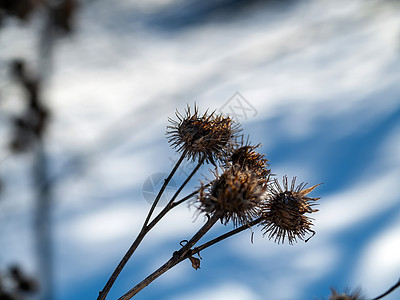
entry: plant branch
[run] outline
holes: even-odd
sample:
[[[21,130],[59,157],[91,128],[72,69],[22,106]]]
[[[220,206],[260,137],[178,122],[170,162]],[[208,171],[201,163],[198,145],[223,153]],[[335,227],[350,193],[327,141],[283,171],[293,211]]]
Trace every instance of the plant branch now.
[[[146,226],[147,231],[151,230],[161,219],[163,217],[173,208],[178,205],[174,205],[174,201],[182,190],[190,180],[195,174],[204,162],[204,159],[201,159],[197,165],[191,173],[182,184],[175,193],[169,202],[164,208],[152,221],[151,223]],[[179,201],[182,201],[183,203],[183,199]]]
[[[379,296],[376,297],[371,300],[377,300],[382,298],[386,296],[392,292],[393,291],[400,286],[400,278],[395,285],[394,285],[388,290]]]
[[[119,300],[126,300],[130,299],[135,295],[138,293],[156,279],[170,269],[185,259],[173,256],[172,258],[171,258],[162,266],[137,285],[132,289],[118,299]]]
[[[149,212],[144,223],[143,227],[145,227],[147,226],[152,215],[166,187],[172,178],[178,168],[185,157],[187,152],[187,150],[185,150],[175,165],[173,169],[170,173],[168,177],[164,180],[164,183],[155,199]]]
[[[191,252],[192,255],[196,254],[205,249],[217,243],[234,235],[247,229],[248,229],[262,221],[262,218],[258,218],[249,223],[236,228],[220,236],[193,249]]]
[[[174,202],[171,204],[172,208],[179,205],[187,200],[191,198],[195,195],[201,190],[199,189],[196,190],[190,194],[179,200]],[[205,185],[203,186],[206,187],[210,186],[211,183],[209,183]]]
[[[143,226],[135,240],[130,247],[122,259],[119,263],[109,279],[103,289],[99,293],[97,300],[105,300],[109,292],[115,281],[128,261],[143,239],[148,232],[155,224],[155,223],[150,227],[148,223],[153,213],[155,208],[159,201],[166,187],[182,162],[186,155],[186,151],[184,151],[167,178],[164,181],[164,183],[155,199],[143,225]]]
[[[167,206],[170,206],[171,208],[176,206],[179,204],[173,205],[173,204],[175,200],[178,196],[182,190],[190,180],[195,174],[204,162],[205,159],[203,157],[198,163],[191,173],[187,178],[185,181],[176,192],[172,198]],[[191,194],[192,195],[197,194],[198,190]],[[186,196],[184,199],[185,199],[184,201],[190,198],[190,197],[186,199],[185,200]],[[179,201],[182,201],[183,203],[183,199]]]
[[[163,265],[158,269],[129,291],[117,300],[128,300],[138,293],[156,279],[170,269],[191,255],[190,248],[198,242],[211,228],[217,221],[221,217],[216,214],[211,217],[208,220],[198,232],[178,251],[174,252],[173,256]]]
[[[199,189],[196,190],[183,198],[177,201],[176,201],[171,204],[171,208],[175,207],[181,204],[191,198],[199,192]]]

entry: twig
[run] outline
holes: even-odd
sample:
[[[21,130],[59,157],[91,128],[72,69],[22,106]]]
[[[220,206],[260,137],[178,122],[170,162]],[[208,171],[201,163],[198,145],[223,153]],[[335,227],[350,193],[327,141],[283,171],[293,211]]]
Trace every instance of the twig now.
[[[169,202],[164,208],[152,221],[151,223],[146,226],[147,231],[151,230],[161,219],[163,217],[173,208],[178,205],[174,205],[174,201],[182,190],[190,180],[195,174],[203,163],[204,163],[204,159],[201,159],[197,165],[181,186],[178,189],[173,196]],[[183,199],[179,201],[182,201],[183,203]]]
[[[385,292],[379,296],[376,297],[371,300],[377,300],[382,298],[386,296],[392,292],[393,291],[400,286],[400,278],[395,285],[394,285]]]
[[[198,242],[206,233],[217,221],[221,217],[216,214],[210,218],[197,233],[191,238],[189,242],[182,247],[179,251],[174,252],[173,256],[162,266],[125,294],[118,300],[129,300],[135,295],[143,289],[160,276],[173,267],[191,255],[190,248]]]
[[[220,236],[193,249],[191,252],[192,255],[197,254],[201,251],[219,242],[236,234],[247,229],[248,229],[262,221],[262,217],[255,220],[232,230]]]
[[[185,181],[176,192],[172,198],[171,199],[167,206],[171,207],[171,208],[176,206],[180,204],[181,202],[179,204],[173,205],[175,200],[179,195],[182,190],[190,180],[195,174],[204,162],[205,158],[202,158],[198,163],[191,173],[187,178]],[[191,194],[192,195],[197,194],[198,190]],[[184,201],[190,198],[185,199],[186,197],[185,196]],[[179,200],[182,201],[182,200],[184,199]]]
[[[191,198],[198,193],[200,189],[198,189],[196,190],[190,194],[179,200],[172,203],[171,206],[174,207],[179,205],[187,200]],[[207,183],[209,184],[204,185],[204,187],[207,187],[211,185],[211,183]]]
[[[142,228],[139,233],[135,240],[126,253],[114,271],[104,287],[99,293],[97,300],[104,300],[108,294],[112,286],[126,264],[145,236],[148,232],[155,224],[155,223],[150,227],[148,223],[154,210],[160,199],[166,187],[177,170],[179,166],[185,157],[187,151],[184,151],[167,178],[164,181],[164,183],[154,201],[149,211]]]
[[[172,178],[178,168],[185,157],[187,152],[187,150],[185,150],[175,165],[173,169],[169,175],[165,180],[164,183],[155,199],[149,212],[144,223],[143,227],[146,227],[148,224],[152,214],[153,214],[154,210],[158,203],[166,187]]]
[[[171,206],[171,207],[175,207],[186,201],[196,195],[199,191],[199,189],[196,190],[183,198],[179,200],[172,203]]]

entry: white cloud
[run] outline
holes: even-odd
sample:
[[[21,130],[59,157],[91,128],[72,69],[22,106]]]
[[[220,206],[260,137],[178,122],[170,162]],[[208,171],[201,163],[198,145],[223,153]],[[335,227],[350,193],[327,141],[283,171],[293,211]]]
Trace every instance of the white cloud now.
[[[329,241],[329,238],[318,239],[318,236],[313,238],[307,243],[302,242],[292,245],[284,244],[279,245],[267,240],[266,238],[261,240],[260,236],[254,236],[254,244],[250,244],[249,238],[248,234],[243,233],[242,236],[235,237],[227,248],[239,257],[238,258],[243,259],[248,262],[249,266],[256,265],[254,269],[249,267],[249,272],[253,272],[259,276],[257,283],[262,282],[263,290],[264,295],[273,297],[273,299],[287,300],[292,299],[304,299],[303,295],[305,288],[309,287],[314,281],[322,278],[328,274],[340,260],[343,256],[341,248]]]
[[[400,126],[396,126],[398,127],[393,128],[387,138],[385,142],[382,143],[381,152],[382,161],[377,162],[376,167],[377,169],[381,169],[386,170],[387,168],[394,169],[399,169],[400,167]]]
[[[331,244],[317,245],[310,245],[309,248],[304,248],[297,254],[292,266],[294,270],[298,271],[298,274],[307,274],[307,278],[311,280],[320,278],[329,272],[335,265],[340,259],[341,255],[339,248]]]
[[[195,289],[184,295],[171,297],[170,300],[202,300],[207,299],[230,300],[244,300],[242,299],[251,300],[260,300],[264,298],[254,293],[250,288],[238,282],[223,282],[218,285],[208,286],[203,289]]]
[[[400,276],[400,214],[398,214],[397,219],[381,232],[377,233],[362,252],[352,279],[355,285],[360,285],[369,297],[374,297],[384,292],[396,282]],[[397,290],[389,297],[385,297],[385,299],[398,299],[399,295],[399,290]]]
[[[144,218],[144,209],[139,207],[137,204],[116,204],[106,207],[96,212],[83,214],[82,216],[78,216],[69,222],[64,224],[63,228],[67,231],[67,236],[76,243],[82,246],[85,244],[90,247],[94,247],[95,243],[108,243],[119,239],[131,234],[133,229],[139,228],[141,220]]]
[[[303,299],[303,293],[304,283],[309,283],[307,276],[298,276],[298,274],[292,274],[291,272],[287,272],[286,275],[275,277],[269,281],[265,282],[263,290],[263,293],[267,299],[270,298],[276,300],[282,300]]]
[[[344,191],[341,191],[328,197],[325,197],[319,201],[319,211],[316,216],[315,227],[319,234],[327,235],[347,230],[351,227],[361,222],[366,222],[370,218],[386,211],[398,203],[400,193],[397,188],[398,184],[398,178],[400,178],[399,170],[392,170],[378,176],[373,173],[374,177],[364,179],[356,185]]]

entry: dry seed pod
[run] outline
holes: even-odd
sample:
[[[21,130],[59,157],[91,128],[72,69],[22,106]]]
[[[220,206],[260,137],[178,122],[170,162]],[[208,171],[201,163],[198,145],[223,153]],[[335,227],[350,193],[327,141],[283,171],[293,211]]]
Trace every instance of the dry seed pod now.
[[[238,166],[243,169],[246,168],[250,169],[261,177],[265,178],[267,182],[272,171],[268,168],[269,166],[268,161],[265,156],[254,150],[260,146],[259,144],[254,146],[248,142],[244,142],[242,137],[241,142],[237,143],[236,147],[232,148],[229,154],[225,160],[225,168],[231,165]]]
[[[311,208],[316,204],[312,203],[320,198],[306,197],[310,192],[319,185],[313,186],[304,190],[305,184],[301,183],[296,188],[295,183],[296,177],[293,178],[290,188],[288,185],[288,179],[284,175],[283,182],[283,190],[276,178],[271,186],[269,186],[268,195],[262,207],[261,214],[263,218],[262,222],[264,234],[270,239],[274,238],[274,241],[278,243],[284,242],[286,237],[290,245],[299,238],[303,241],[308,233],[316,234],[311,228],[312,224],[312,219],[304,214],[307,213],[312,213],[319,210]]]
[[[214,180],[210,188],[206,189],[202,186],[199,193],[200,211],[209,214],[220,214],[222,223],[226,224],[232,219],[234,226],[246,224],[258,216],[259,206],[262,203],[264,194],[267,188],[266,182],[250,169],[244,169],[233,166],[232,168],[225,170],[223,174]]]
[[[231,146],[239,130],[239,126],[234,123],[229,117],[225,117],[212,113],[208,116],[207,112],[202,115],[199,114],[196,106],[193,113],[188,105],[184,115],[176,111],[177,120],[169,119],[171,124],[168,128],[167,135],[172,147],[179,152],[186,152],[189,159],[198,160],[202,159],[215,165],[215,160],[221,160],[222,156],[226,154],[227,151]]]
[[[357,290],[353,292],[347,292],[339,294],[335,289],[331,288],[331,293],[333,293],[329,296],[329,300],[360,300],[365,299],[361,294],[361,290]]]

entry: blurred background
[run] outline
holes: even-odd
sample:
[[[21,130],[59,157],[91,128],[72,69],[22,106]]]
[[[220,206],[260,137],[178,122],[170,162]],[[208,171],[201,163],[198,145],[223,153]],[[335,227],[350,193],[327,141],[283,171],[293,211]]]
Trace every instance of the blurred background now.
[[[140,0],[0,0],[0,291],[25,299],[56,300],[95,299],[140,229],[157,186],[179,157],[169,146],[165,134],[168,118],[196,102],[201,112],[209,109],[231,116],[243,125],[243,131],[254,144],[262,143],[260,150],[270,161],[272,172],[279,178],[297,176],[298,182],[325,183],[310,195],[321,198],[314,222],[317,234],[307,243],[277,245],[262,236],[259,228],[254,228],[254,243],[251,243],[251,231],[246,231],[202,252],[201,270],[195,271],[186,260],[144,289],[135,299],[199,300],[204,299],[248,300],[271,299],[282,300],[327,299],[331,287],[340,290],[361,288],[366,298],[373,298],[393,285],[400,276],[400,29],[400,2],[392,0],[313,0],[259,1],[223,0],[218,1]],[[167,260],[183,239],[188,239],[204,221],[202,216],[196,218],[196,208],[182,205],[168,215],[147,237],[119,277],[109,295],[109,299],[116,299]],[[210,166],[204,166],[183,192],[182,197],[200,186],[200,181],[211,177]],[[193,168],[193,162],[184,162],[168,189],[172,192]],[[208,236],[213,237],[231,228],[218,225]],[[398,290],[384,299],[400,299]]]

